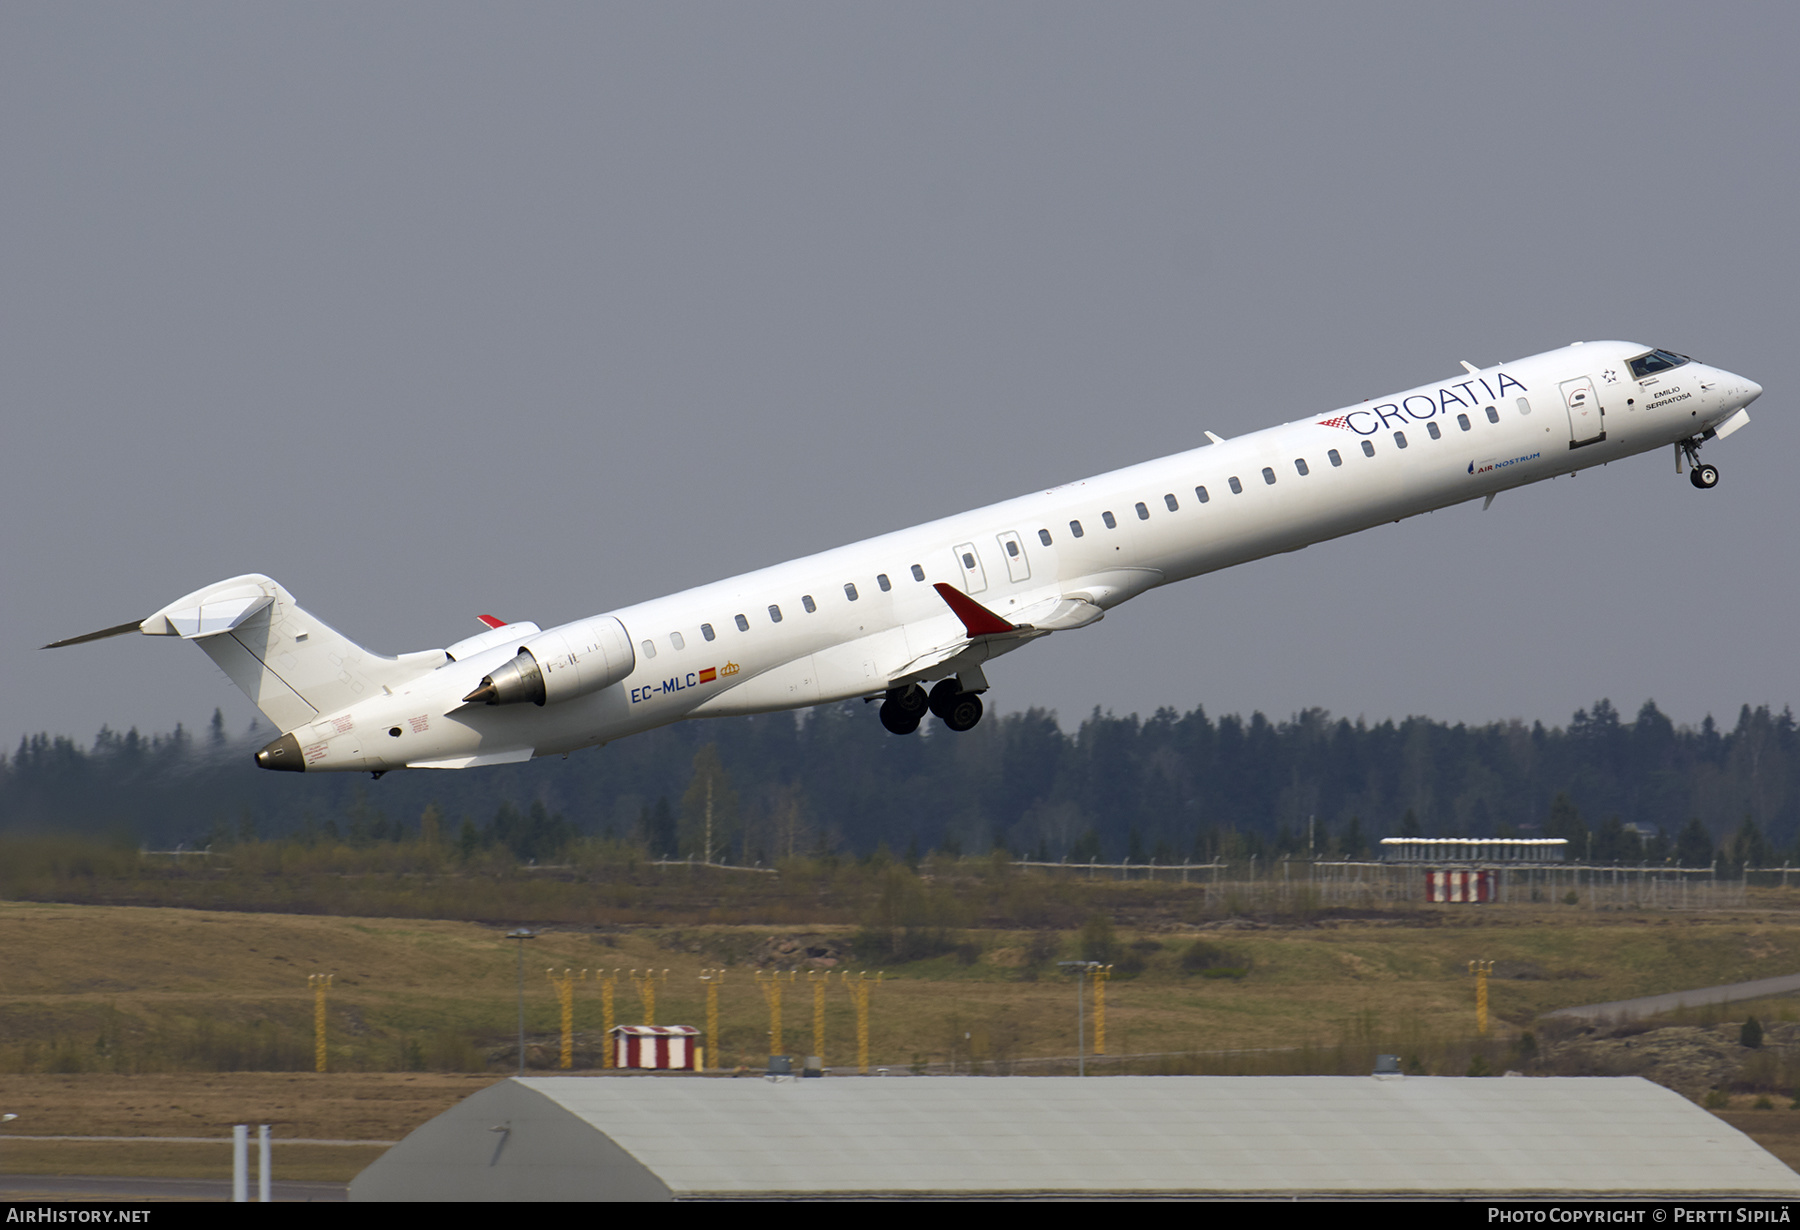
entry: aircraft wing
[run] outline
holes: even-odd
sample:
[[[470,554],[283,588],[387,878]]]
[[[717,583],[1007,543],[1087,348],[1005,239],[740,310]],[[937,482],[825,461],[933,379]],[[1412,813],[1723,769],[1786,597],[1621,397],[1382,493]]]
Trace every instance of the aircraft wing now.
[[[1009,621],[949,584],[935,583],[934,588],[964,626],[964,635],[934,647],[905,664],[890,684],[896,687],[929,676],[943,676],[945,666],[975,666],[1052,632],[1084,627],[1103,618],[1104,609],[1082,598],[1060,597],[1037,603],[1021,610],[1016,621]]]
[[[1014,621],[1009,621],[948,584],[936,583],[934,588],[963,623],[969,640],[984,636],[1012,636],[1070,630],[1086,626],[1103,618],[1105,610],[1085,597],[1057,597],[1033,604],[1021,610]]]

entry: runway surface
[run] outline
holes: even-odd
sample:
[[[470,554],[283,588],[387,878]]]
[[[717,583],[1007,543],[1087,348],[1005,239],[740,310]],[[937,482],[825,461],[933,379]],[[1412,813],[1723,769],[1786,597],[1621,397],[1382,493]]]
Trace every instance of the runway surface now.
[[[1685,1007],[1738,1002],[1800,991],[1800,973],[1765,979],[1560,1009],[1546,1014],[1547,1017],[1592,1020],[1604,1018],[1619,1020],[1655,1015]]]

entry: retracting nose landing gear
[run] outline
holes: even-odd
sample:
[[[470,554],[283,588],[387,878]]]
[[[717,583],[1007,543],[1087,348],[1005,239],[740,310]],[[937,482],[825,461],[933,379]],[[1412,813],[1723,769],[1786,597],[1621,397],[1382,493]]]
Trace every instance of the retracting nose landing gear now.
[[[1680,472],[1682,459],[1685,458],[1690,468],[1690,482],[1696,489],[1707,490],[1717,487],[1719,480],[1719,471],[1714,465],[1701,463],[1697,457],[1704,437],[1693,437],[1676,443],[1677,461],[1677,471]]]

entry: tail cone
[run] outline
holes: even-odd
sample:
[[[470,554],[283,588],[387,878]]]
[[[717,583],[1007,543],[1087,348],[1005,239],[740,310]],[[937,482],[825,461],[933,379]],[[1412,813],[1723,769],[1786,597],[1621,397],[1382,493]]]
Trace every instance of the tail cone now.
[[[271,742],[256,753],[255,760],[258,767],[269,770],[303,772],[305,768],[304,758],[297,740],[290,732]]]

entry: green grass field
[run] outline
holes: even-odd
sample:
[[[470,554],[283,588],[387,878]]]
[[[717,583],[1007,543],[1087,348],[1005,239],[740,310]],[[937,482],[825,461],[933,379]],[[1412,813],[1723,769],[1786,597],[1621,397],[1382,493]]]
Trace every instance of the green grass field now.
[[[1429,1071],[1460,1070],[1477,1039],[1470,960],[1492,960],[1490,1049],[1510,1045],[1542,1013],[1559,1007],[1800,970],[1800,933],[1774,908],[1696,915],[1438,908],[1356,919],[1114,931],[1106,996],[1106,1051],[1181,1071],[1359,1071],[1376,1051],[1407,1052]],[[314,1059],[312,973],[333,974],[327,1009],[328,1066],[339,1071],[504,1071],[516,1064],[517,954],[500,927],[477,923],[4,902],[0,917],[0,1073],[311,1070]],[[643,1019],[642,995],[630,971],[654,971],[657,1021],[705,1025],[703,970],[724,967],[715,1058],[722,1066],[761,1065],[769,1049],[768,965],[759,984],[755,959],[792,938],[839,954],[832,970],[802,968],[782,986],[783,1051],[813,1053],[814,994],[823,994],[826,1062],[843,1065],[854,1058],[854,1011],[842,972],[883,973],[870,1005],[871,1062],[891,1066],[1011,1067],[1075,1054],[1075,987],[1054,963],[1082,955],[1083,931],[961,929],[947,951],[912,961],[864,959],[856,927],[548,927],[525,946],[528,1064],[548,1067],[559,1054],[559,1006],[545,969],[575,970],[574,1011],[580,1063],[598,1067],[603,971],[612,972],[617,1023]]]
[[[624,906],[585,907],[579,875],[550,882],[517,874],[425,877],[405,870],[359,875],[313,868],[302,882],[346,881],[345,895],[410,916],[366,917],[297,910],[262,878],[239,874],[60,875],[65,894],[110,900],[118,895],[257,898],[258,910],[11,900],[0,902],[0,1108],[21,1115],[9,1135],[226,1136],[232,1122],[275,1122],[277,1136],[391,1140],[517,1065],[517,946],[503,937],[520,920],[541,928],[523,951],[528,1067],[553,1071],[560,1057],[559,1006],[545,970],[572,970],[576,1069],[600,1068],[603,985],[611,978],[617,1024],[645,1019],[641,979],[653,973],[656,1022],[706,1026],[705,971],[722,969],[719,1038],[708,1039],[709,1061],[726,1069],[760,1070],[771,1050],[771,978],[781,970],[781,1050],[847,1067],[856,1060],[855,1011],[843,974],[882,974],[870,997],[870,1063],[904,1071],[1049,1074],[1074,1070],[1077,986],[1056,962],[1099,955],[1114,967],[1105,988],[1105,1058],[1089,1060],[1095,1072],[1364,1074],[1378,1053],[1399,1053],[1410,1071],[1449,1075],[1572,1069],[1544,1057],[1551,1039],[1538,1016],[1556,1008],[1800,971],[1800,890],[1753,889],[1740,907],[1707,911],[1602,909],[1557,900],[1484,907],[1386,905],[1337,911],[1304,899],[1254,915],[1224,909],[1199,886],[1039,876],[967,859],[964,868],[799,867],[778,880],[641,869],[631,885],[651,922],[621,922]],[[224,1156],[215,1145],[0,1142],[0,1168],[25,1173],[215,1174]],[[1797,1065],[1772,1043],[1719,1083],[1708,1104],[1800,1155],[1789,1079]],[[290,1177],[348,1177],[368,1161],[366,1148],[281,1145]],[[1729,1033],[1752,1009],[1767,1023],[1796,1021],[1795,1000],[1688,1013],[1687,1022]],[[328,1074],[315,1074],[311,974],[332,974],[326,1009]],[[1477,1034],[1471,960],[1492,961],[1489,1034]],[[452,913],[487,913],[498,893],[519,913],[507,919],[420,918],[427,897]],[[823,997],[824,1045],[813,1043],[815,994]],[[1083,988],[1092,1050],[1095,1003]]]

